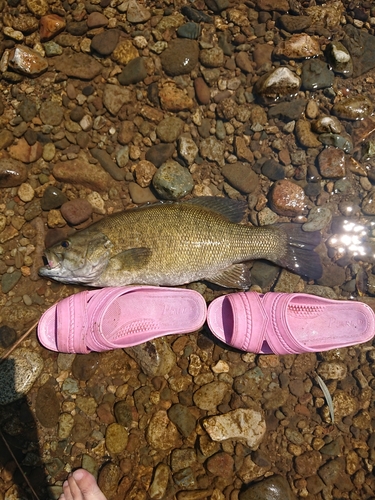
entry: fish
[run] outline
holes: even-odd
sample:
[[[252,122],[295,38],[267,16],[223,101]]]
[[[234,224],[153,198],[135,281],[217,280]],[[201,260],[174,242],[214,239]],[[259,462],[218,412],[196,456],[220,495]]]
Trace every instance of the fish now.
[[[162,202],[126,210],[109,215],[45,250],[46,265],[39,269],[39,275],[62,283],[96,287],[135,285],[176,286],[198,281],[206,281],[228,288],[248,289],[251,283],[248,261],[266,259],[310,279],[319,279],[323,273],[319,254],[314,250],[321,240],[320,232],[303,232],[300,224],[286,223],[257,227],[243,221],[247,208],[247,202],[220,197],[198,197],[187,201],[175,202]]]

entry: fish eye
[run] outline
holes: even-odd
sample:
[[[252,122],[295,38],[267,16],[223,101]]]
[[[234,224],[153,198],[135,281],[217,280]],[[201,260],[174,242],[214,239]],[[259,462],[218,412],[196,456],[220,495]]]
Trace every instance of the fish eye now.
[[[68,248],[70,246],[70,242],[68,240],[64,240],[61,242],[61,246],[64,248]]]

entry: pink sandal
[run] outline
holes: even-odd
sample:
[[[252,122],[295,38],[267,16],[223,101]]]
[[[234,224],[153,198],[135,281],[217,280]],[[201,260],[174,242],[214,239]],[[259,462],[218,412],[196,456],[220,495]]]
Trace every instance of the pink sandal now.
[[[218,339],[231,346],[247,352],[270,354],[295,354],[307,352],[319,352],[363,343],[372,339],[375,333],[375,314],[368,305],[360,302],[332,300],[311,295],[296,293],[277,293],[271,292],[261,295],[254,292],[240,292],[218,297],[209,305],[207,320],[209,328]]]
[[[67,353],[88,353],[92,351],[102,351],[130,347],[164,335],[188,333],[198,330],[204,324],[206,317],[206,304],[204,298],[197,292],[187,289],[140,286],[136,287],[123,287],[107,288],[91,291],[84,291],[66,298],[49,308],[41,317],[38,327],[38,337],[43,346],[50,350]]]

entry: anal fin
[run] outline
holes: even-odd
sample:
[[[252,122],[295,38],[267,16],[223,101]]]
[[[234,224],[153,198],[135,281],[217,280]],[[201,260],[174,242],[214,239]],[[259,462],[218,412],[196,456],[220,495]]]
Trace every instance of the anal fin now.
[[[238,264],[234,264],[214,275],[208,276],[204,278],[210,282],[226,288],[237,288],[245,290],[249,288],[251,284],[250,272],[247,266],[243,262]]]

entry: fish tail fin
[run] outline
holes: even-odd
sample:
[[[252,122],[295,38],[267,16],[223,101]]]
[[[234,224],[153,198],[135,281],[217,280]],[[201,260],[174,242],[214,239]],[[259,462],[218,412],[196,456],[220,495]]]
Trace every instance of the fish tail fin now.
[[[321,235],[319,231],[309,232],[302,231],[301,225],[290,223],[277,224],[279,229],[283,234],[283,238],[286,238],[286,251],[284,255],[276,260],[277,264],[302,276],[316,280],[322,277],[323,271],[321,260],[319,254],[314,251],[315,247],[321,243]]]

